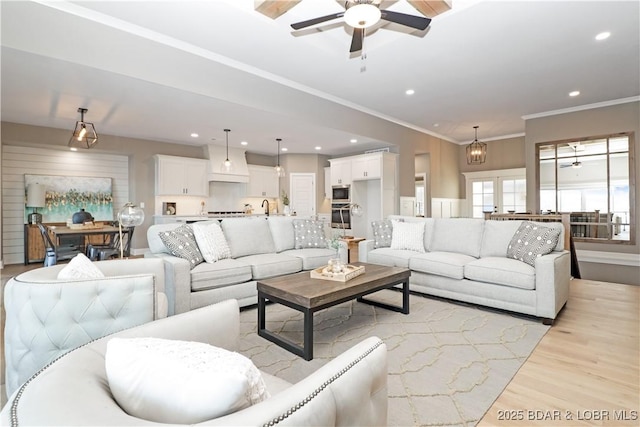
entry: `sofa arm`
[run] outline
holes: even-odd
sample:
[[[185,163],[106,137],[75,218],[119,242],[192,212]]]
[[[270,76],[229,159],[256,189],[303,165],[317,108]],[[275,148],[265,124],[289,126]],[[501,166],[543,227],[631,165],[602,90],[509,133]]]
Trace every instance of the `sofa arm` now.
[[[570,254],[567,250],[560,252],[554,252],[537,258],[535,262],[536,290],[536,316],[549,319],[555,319],[557,314],[567,301],[569,296],[569,286],[571,274],[570,259]]]
[[[297,383],[264,401],[232,414],[202,423],[211,426],[246,425],[273,425],[304,426],[315,425],[338,426],[386,426],[388,405],[387,394],[387,347],[378,337],[370,337],[346,351]]]
[[[145,253],[145,258],[161,258],[164,262],[165,292],[167,296],[168,304],[168,312],[169,316],[189,311],[191,308],[190,297],[191,299],[191,281],[190,266],[187,260],[169,254],[161,253],[156,254],[150,253]]]
[[[368,262],[368,253],[374,249],[374,241],[372,240],[364,240],[360,242],[359,241],[358,249],[358,253],[359,261],[362,262]]]

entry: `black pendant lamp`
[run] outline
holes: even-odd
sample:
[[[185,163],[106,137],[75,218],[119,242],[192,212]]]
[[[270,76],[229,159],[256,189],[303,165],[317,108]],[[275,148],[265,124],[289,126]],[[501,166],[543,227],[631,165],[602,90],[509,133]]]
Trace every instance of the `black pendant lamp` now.
[[[78,108],[77,112],[81,113],[81,119],[77,121],[71,138],[70,139],[68,145],[72,150],[76,150],[79,148],[89,149],[95,146],[99,140],[93,123],[85,122],[84,115],[89,110],[85,108]]]
[[[280,165],[280,143],[282,139],[278,138],[276,139],[277,143],[277,164],[275,167],[276,172],[278,177],[281,178],[285,176],[285,172],[284,168]]]
[[[228,135],[230,131],[230,129],[223,129],[226,134],[226,158],[222,164],[221,165],[221,172],[225,173],[229,173],[233,171],[233,165],[231,161],[229,159],[229,145]]]
[[[487,144],[477,141],[477,131],[480,126],[474,126],[475,132],[475,138],[473,142],[466,147],[467,164],[483,164],[486,160],[487,148]]]

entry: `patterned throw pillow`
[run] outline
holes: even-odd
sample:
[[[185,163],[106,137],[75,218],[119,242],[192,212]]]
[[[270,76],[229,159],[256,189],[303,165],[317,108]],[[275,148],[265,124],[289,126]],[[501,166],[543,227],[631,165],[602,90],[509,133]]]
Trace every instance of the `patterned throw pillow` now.
[[[322,221],[306,220],[293,220],[295,244],[294,249],[313,248],[327,248],[327,241],[324,232],[324,225]]]
[[[203,262],[203,257],[197,245],[192,229],[189,225],[185,224],[171,230],[163,231],[159,233],[159,236],[171,254],[178,257],[185,259],[190,262],[190,268],[192,269],[197,265]]]
[[[388,220],[376,220],[371,223],[373,232],[374,248],[378,248],[389,247],[391,246],[393,226],[392,221],[387,219]]]
[[[535,267],[535,259],[553,251],[558,242],[559,237],[561,230],[554,228],[544,227],[528,221],[522,223],[511,239],[507,249],[507,257],[519,260]]]
[[[192,224],[194,236],[200,251],[204,259],[208,263],[213,263],[222,259],[230,258],[230,248],[221,228],[219,224],[214,222],[214,223],[205,222],[203,223],[196,223]]]
[[[400,250],[410,250],[422,253],[425,253],[424,240],[425,222],[401,222],[396,220],[392,220],[393,228],[390,248]]]

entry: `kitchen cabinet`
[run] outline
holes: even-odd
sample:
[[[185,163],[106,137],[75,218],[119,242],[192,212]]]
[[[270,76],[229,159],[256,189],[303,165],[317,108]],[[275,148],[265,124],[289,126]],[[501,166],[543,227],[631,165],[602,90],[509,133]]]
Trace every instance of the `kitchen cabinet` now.
[[[352,163],[351,158],[343,158],[341,159],[330,159],[331,169],[330,173],[331,179],[331,185],[348,185],[352,183],[351,173]]]
[[[249,175],[249,181],[247,187],[247,197],[254,197],[279,198],[279,182],[277,174],[273,167],[253,165],[248,165]]]
[[[351,176],[353,181],[360,180],[377,179],[381,179],[382,159],[382,153],[376,153],[359,156],[352,160],[352,165]]]
[[[207,161],[203,159],[188,158],[173,156],[155,155],[156,165],[156,196],[169,195],[208,196]]]
[[[331,199],[332,195],[331,186],[331,168],[329,167],[325,167],[324,170],[324,197],[330,199]]]

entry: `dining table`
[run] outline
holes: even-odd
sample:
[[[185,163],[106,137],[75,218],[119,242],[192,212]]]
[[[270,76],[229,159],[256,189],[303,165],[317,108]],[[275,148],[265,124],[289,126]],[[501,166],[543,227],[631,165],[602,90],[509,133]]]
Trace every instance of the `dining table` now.
[[[65,240],[83,237],[83,245],[86,249],[87,244],[94,243],[106,244],[112,240],[114,236],[121,232],[118,226],[104,224],[102,225],[79,227],[54,225],[47,226],[49,232],[54,238],[57,245],[63,244]],[[132,239],[133,228],[127,227],[122,227],[123,238],[126,233],[128,239]],[[129,256],[128,250],[123,256]],[[97,236],[102,236],[102,239],[97,239]]]

